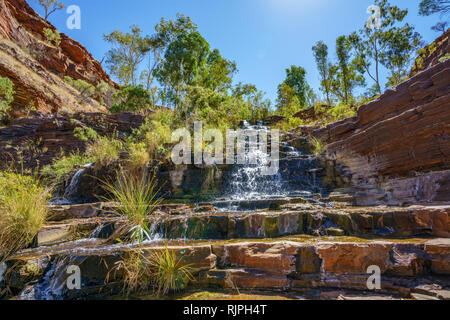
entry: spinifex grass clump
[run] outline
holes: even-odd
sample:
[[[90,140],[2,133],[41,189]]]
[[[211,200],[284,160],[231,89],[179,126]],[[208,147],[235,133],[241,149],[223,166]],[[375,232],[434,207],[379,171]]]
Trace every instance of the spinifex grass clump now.
[[[153,286],[154,292],[159,296],[168,294],[170,292],[177,292],[185,288],[189,282],[193,279],[190,266],[183,264],[181,258],[177,258],[176,252],[169,250],[167,245],[165,249],[157,249],[149,254],[141,248],[134,249],[126,253],[120,261],[116,262],[107,276],[106,282],[110,282],[112,274],[114,279],[121,278],[123,283],[123,294],[127,295],[147,292]]]
[[[125,254],[122,260],[116,262],[112,270],[108,273],[106,282],[110,282],[110,275],[112,271],[117,278],[117,274],[121,274],[123,285],[123,293],[128,296],[133,293],[147,292],[152,280],[152,276],[149,267],[149,262],[141,249],[135,249],[137,250],[132,250]]]
[[[48,213],[48,208],[49,190],[40,185],[39,181],[34,176],[25,176],[17,173],[9,172],[0,172],[0,261],[5,260],[17,251],[27,247],[32,243],[39,230],[44,223]]]
[[[146,239],[150,239],[150,232],[147,219],[154,213],[158,205],[161,203],[162,199],[158,197],[159,190],[157,187],[154,171],[150,176],[143,174],[138,177],[131,175],[121,171],[117,176],[117,180],[116,184],[105,183],[105,189],[112,197],[108,200],[116,201],[118,205],[116,211],[120,214],[126,217],[129,223],[127,227],[130,241],[142,243]]]
[[[158,250],[151,253],[148,259],[153,277],[153,282],[157,295],[165,295],[170,292],[175,292],[184,289],[193,278],[191,273],[191,269],[189,265],[183,265],[182,260],[177,258],[176,252],[169,250],[167,246],[164,250]]]

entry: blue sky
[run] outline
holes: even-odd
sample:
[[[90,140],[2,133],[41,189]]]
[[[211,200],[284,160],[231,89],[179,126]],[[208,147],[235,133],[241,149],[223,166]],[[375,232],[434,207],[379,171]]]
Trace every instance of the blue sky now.
[[[49,19],[61,32],[65,33],[85,46],[97,60],[102,60],[109,47],[103,40],[103,34],[116,29],[127,31],[131,24],[138,24],[146,34],[152,34],[161,17],[174,18],[178,12],[190,16],[198,26],[201,33],[209,42],[212,48],[218,48],[224,57],[236,61],[239,71],[235,78],[235,82],[253,83],[261,90],[265,91],[269,99],[276,100],[277,85],[284,80],[285,69],[292,65],[300,65],[306,69],[308,81],[317,92],[320,84],[319,77],[311,50],[316,41],[323,40],[328,44],[331,58],[335,58],[334,48],[335,40],[339,35],[346,35],[361,28],[370,15],[366,13],[367,6],[373,4],[373,0],[94,0],[61,0],[67,5],[75,4],[80,6],[82,15],[82,30],[68,30],[66,26],[67,15],[64,10],[56,12]],[[407,19],[422,34],[424,41],[428,43],[434,40],[438,35],[429,28],[439,20],[438,16],[424,17],[418,16],[418,7],[420,0],[391,0],[391,3],[410,10]],[[36,0],[28,0],[31,6],[42,14]]]

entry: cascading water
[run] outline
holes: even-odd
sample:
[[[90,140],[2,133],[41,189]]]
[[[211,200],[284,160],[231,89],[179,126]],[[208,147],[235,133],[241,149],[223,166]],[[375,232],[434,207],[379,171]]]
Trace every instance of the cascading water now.
[[[245,163],[234,167],[228,176],[226,188],[227,198],[234,200],[246,200],[270,198],[277,197],[281,197],[285,196],[284,190],[285,188],[283,180],[279,170],[273,175],[263,175],[264,168],[269,166],[272,160],[269,153],[261,151],[259,145],[256,147],[250,147],[246,148],[245,157]],[[269,128],[261,125],[251,126],[245,121],[243,128],[248,131],[254,131],[257,135],[262,131],[266,133],[269,131]]]
[[[226,206],[220,205],[226,210],[232,209],[241,210],[246,210],[242,207],[248,207],[252,208],[253,204],[249,206],[246,202],[251,201],[269,201],[273,199],[278,199],[298,197],[312,197],[314,193],[321,193],[321,188],[318,182],[317,173],[321,170],[319,161],[314,155],[308,154],[304,154],[287,143],[284,142],[280,144],[280,158],[278,162],[278,170],[272,175],[263,175],[264,168],[268,167],[273,160],[270,154],[261,150],[259,147],[255,148],[246,148],[245,159],[244,164],[234,165],[225,178],[225,191],[224,200],[233,202],[230,206]],[[262,131],[268,135],[270,128],[261,124],[250,126],[247,122],[243,122],[243,129],[247,130],[254,131],[258,134]]]
[[[62,199],[57,199],[59,200],[52,201],[52,204],[57,205],[61,205],[72,204],[76,200],[76,195],[79,190],[79,186],[82,178],[87,168],[89,168],[94,164],[90,163],[85,165],[79,170],[75,173],[65,191]]]
[[[67,200],[68,200],[72,199],[75,194],[78,190],[78,187],[81,179],[85,171],[85,168],[83,168],[76,172],[74,176],[72,178],[70,183],[66,189],[64,194],[64,198]]]

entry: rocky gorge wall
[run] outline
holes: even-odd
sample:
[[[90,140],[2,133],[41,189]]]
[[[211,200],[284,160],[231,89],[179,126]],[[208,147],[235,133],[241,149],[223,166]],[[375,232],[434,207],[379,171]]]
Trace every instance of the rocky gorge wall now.
[[[355,117],[331,124],[326,127],[313,131],[312,135],[327,143],[328,158],[338,165],[341,173],[351,183],[358,205],[377,205],[382,204],[397,205],[441,203],[450,201],[450,59],[436,64],[417,74],[393,90],[387,90],[379,99],[361,107]]]
[[[12,120],[8,127],[0,128],[0,158],[1,166],[10,166],[17,163],[21,157],[24,168],[31,168],[42,167],[49,164],[62,153],[67,154],[78,151],[82,152],[85,151],[87,143],[79,139],[74,136],[74,129],[78,127],[87,127],[95,129],[100,134],[107,134],[116,131],[119,133],[131,133],[133,129],[138,128],[144,123],[144,117],[140,115],[129,113],[122,113],[111,115],[100,113],[79,113],[68,116],[60,115],[51,115],[39,112],[35,112],[28,117]]]
[[[14,111],[20,115],[20,110],[33,105],[37,110],[45,112],[55,112],[63,108],[75,112],[107,111],[104,107],[92,99],[83,99],[78,92],[63,81],[64,76],[69,76],[75,79],[81,79],[93,85],[103,81],[114,87],[117,86],[104,71],[102,67],[82,45],[61,33],[61,42],[59,46],[48,44],[43,30],[47,28],[55,31],[57,29],[47,21],[43,19],[29,6],[25,0],[0,0],[0,76],[7,77],[14,83],[15,99],[13,103]]]

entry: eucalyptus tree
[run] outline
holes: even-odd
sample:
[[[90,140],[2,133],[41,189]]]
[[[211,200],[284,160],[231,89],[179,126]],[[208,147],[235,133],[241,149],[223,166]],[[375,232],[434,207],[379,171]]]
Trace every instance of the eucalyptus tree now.
[[[357,64],[352,60],[351,51],[351,44],[345,36],[341,36],[336,39],[336,54],[338,61],[337,65],[332,66],[330,70],[330,86],[332,91],[344,104],[348,105],[352,103],[353,99],[353,92],[356,87],[365,85],[365,79],[358,69]]]
[[[136,25],[130,26],[131,32],[127,33],[117,30],[104,35],[104,39],[114,47],[106,53],[106,61],[107,67],[113,76],[117,77],[117,78],[122,85],[128,85],[137,86],[137,76],[138,66],[140,65],[151,48],[151,39],[147,37],[142,37],[142,30]]]
[[[56,0],[38,0],[38,2],[44,9],[44,14],[45,20],[49,20],[48,19],[50,15],[58,10],[61,10],[65,8],[65,6],[63,3]]]
[[[330,71],[331,65],[328,58],[328,47],[323,41],[319,41],[312,48],[314,56],[320,76],[321,80],[321,91],[325,94],[328,106],[332,105],[331,95]]]
[[[381,21],[379,28],[374,27],[366,24],[359,32],[352,33],[349,37],[349,42],[351,43],[356,55],[355,62],[361,72],[365,73],[375,82],[378,93],[381,94],[380,66],[388,68],[391,72],[390,81],[392,86],[406,74],[407,69],[411,63],[412,57],[419,45],[421,37],[418,33],[414,31],[414,27],[407,23],[400,25],[408,14],[408,10],[401,10],[399,7],[390,5],[387,0],[376,0],[375,3],[380,9]],[[374,71],[372,68],[374,64]]]

